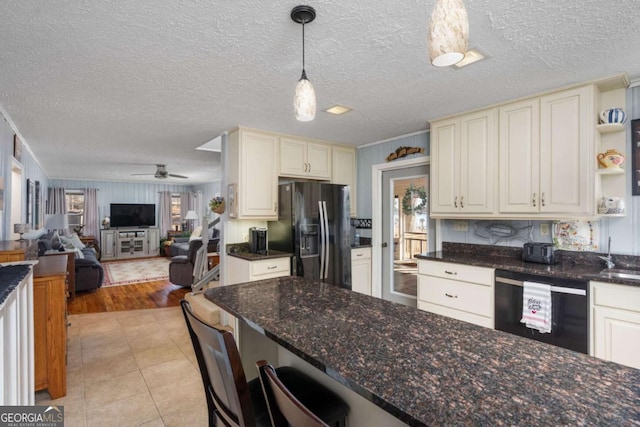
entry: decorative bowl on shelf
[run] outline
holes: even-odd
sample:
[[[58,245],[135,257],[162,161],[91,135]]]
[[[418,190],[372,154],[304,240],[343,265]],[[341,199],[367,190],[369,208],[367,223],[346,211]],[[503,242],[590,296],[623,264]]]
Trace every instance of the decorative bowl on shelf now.
[[[603,110],[600,114],[600,119],[601,123],[605,124],[618,123],[624,123],[626,119],[626,114],[622,108],[613,108],[611,109]]]
[[[211,199],[209,203],[210,210],[215,213],[220,214],[220,215],[224,213],[225,209],[225,202],[223,197],[218,196]]]
[[[615,149],[610,149],[603,153],[599,153],[597,156],[598,162],[602,167],[607,168],[619,168],[624,163],[625,157]]]

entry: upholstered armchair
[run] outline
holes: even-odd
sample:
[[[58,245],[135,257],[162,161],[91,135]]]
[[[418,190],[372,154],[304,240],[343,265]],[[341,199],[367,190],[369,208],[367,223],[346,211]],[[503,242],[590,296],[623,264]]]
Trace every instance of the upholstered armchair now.
[[[189,247],[187,255],[178,255],[173,257],[169,266],[169,279],[171,283],[185,287],[191,286],[193,282],[193,274],[197,251],[203,244],[201,240],[193,240],[189,242]]]

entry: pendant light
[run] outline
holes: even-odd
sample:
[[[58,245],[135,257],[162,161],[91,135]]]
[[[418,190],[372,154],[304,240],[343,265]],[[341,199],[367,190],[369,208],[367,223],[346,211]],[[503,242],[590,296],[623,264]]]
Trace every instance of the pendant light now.
[[[297,23],[302,24],[302,74],[296,86],[294,100],[294,107],[297,121],[310,121],[314,119],[316,111],[316,98],[313,86],[307,78],[305,70],[305,45],[304,28],[305,24],[312,22],[315,18],[316,14],[314,7],[301,5],[293,8],[291,12],[291,19]]]
[[[430,58],[433,65],[439,67],[451,66],[461,61],[464,57],[467,49],[468,41],[469,24],[466,10],[462,0],[437,0],[432,13],[429,35],[429,44]]]

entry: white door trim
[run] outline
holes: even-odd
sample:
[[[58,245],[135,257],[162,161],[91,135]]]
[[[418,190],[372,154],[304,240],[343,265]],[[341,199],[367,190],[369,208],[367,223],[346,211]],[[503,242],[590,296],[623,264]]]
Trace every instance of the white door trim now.
[[[382,174],[386,171],[430,164],[430,156],[424,156],[405,160],[402,160],[381,164],[372,165],[372,296],[382,298],[382,221]],[[440,250],[442,246],[440,228],[440,220],[436,219],[435,235],[436,241],[436,250]]]

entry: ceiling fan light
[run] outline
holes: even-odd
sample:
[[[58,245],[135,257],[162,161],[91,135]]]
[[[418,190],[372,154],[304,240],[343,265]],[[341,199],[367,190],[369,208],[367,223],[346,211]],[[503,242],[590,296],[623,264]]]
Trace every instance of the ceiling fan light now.
[[[298,82],[295,89],[294,102],[293,102],[297,121],[311,121],[315,118],[316,110],[316,98],[314,89],[312,84],[306,77],[305,73],[303,72],[302,76]]]
[[[439,67],[451,66],[462,60],[466,52],[468,44],[469,23],[467,13],[464,4],[462,0],[437,0],[432,13],[429,35],[429,44],[430,58],[433,65]]]

